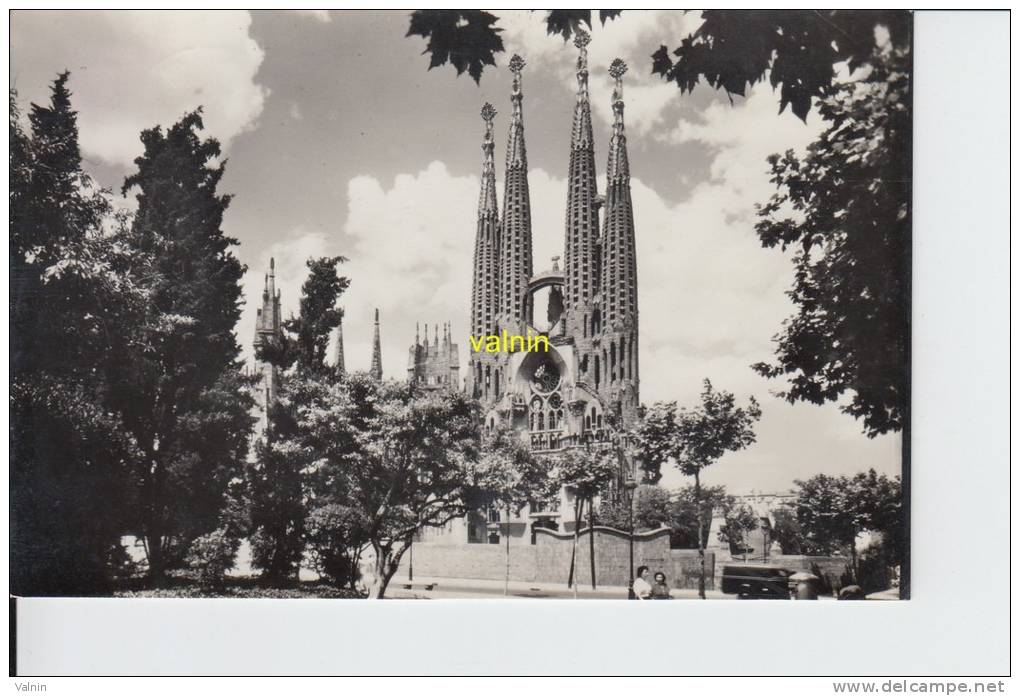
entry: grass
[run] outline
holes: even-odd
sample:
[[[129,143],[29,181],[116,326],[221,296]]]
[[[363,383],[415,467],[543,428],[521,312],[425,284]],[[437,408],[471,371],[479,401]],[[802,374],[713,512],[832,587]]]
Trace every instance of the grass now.
[[[344,588],[340,588],[317,580],[297,582],[285,587],[271,587],[264,585],[257,577],[227,577],[221,587],[213,588],[202,586],[190,572],[170,572],[165,588],[152,588],[143,577],[135,577],[124,580],[121,587],[113,593],[113,597],[124,598],[222,598],[259,599],[263,598],[290,599],[322,598],[331,599],[360,599],[365,597],[363,593]]]

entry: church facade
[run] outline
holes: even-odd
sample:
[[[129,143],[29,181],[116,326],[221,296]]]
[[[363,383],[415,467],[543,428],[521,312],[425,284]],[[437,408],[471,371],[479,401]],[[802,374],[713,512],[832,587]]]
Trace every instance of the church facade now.
[[[617,434],[633,426],[639,418],[638,310],[635,238],[624,115],[623,82],[626,65],[617,58],[608,69],[615,82],[612,100],[614,121],[609,135],[605,193],[599,194],[588,82],[587,35],[582,32],[575,38],[577,90],[570,136],[562,269],[556,256],[548,269],[535,272],[532,251],[532,222],[524,125],[523,60],[515,54],[509,65],[513,80],[501,210],[496,192],[493,129],[496,110],[487,102],[480,111],[484,122],[482,170],[473,261],[470,327],[472,337],[492,335],[548,336],[549,350],[493,352],[470,350],[465,389],[483,404],[485,427],[516,428],[535,453],[553,453],[571,447],[610,447],[621,444]],[[508,534],[513,542],[528,543],[534,525],[567,531],[574,529],[570,491],[563,491],[559,505],[538,509],[526,509],[510,520],[500,519],[500,511],[483,511],[467,520],[467,540],[462,533],[428,534],[430,541],[497,543]]]

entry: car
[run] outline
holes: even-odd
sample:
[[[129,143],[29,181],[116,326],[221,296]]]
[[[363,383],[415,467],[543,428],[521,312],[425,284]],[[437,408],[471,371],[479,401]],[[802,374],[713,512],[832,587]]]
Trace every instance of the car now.
[[[724,594],[735,594],[741,599],[790,599],[789,578],[795,571],[776,566],[766,565],[731,564],[723,566],[721,589]]]

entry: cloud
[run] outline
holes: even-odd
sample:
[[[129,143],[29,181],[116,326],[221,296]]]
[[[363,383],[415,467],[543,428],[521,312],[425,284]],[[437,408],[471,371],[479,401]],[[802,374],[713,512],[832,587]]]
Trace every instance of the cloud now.
[[[255,126],[269,92],[255,80],[265,52],[250,36],[251,16],[245,11],[27,12],[12,13],[11,78],[23,101],[46,101],[49,83],[61,69],[70,69],[74,107],[79,111],[80,139],[84,155],[128,167],[141,152],[140,131],[155,125],[168,126],[189,110],[203,105],[206,130],[228,148],[232,139]]]
[[[300,9],[293,11],[299,15],[313,19],[321,23],[328,23],[332,22],[332,18],[328,10],[322,9]]]
[[[671,47],[701,24],[700,13],[672,11],[624,11],[617,19],[608,21],[603,25],[596,20],[591,32],[592,40],[589,46],[589,87],[594,113],[606,126],[612,122],[611,97],[613,81],[608,74],[608,66],[616,57],[625,60],[630,68],[625,80],[625,92],[628,129],[643,135],[662,123],[668,109],[679,104],[681,96],[676,86],[650,74],[651,55],[662,43]],[[575,65],[577,51],[572,45],[567,46],[560,35],[551,36],[546,32],[545,12],[509,11],[500,14],[500,18],[507,59],[515,52],[522,54],[533,66],[541,64],[542,70],[553,73],[572,90],[576,88]]]
[[[742,403],[752,395],[763,405],[764,415],[758,427],[759,443],[747,450],[727,456],[705,475],[708,483],[725,483],[732,491],[785,490],[793,481],[819,472],[848,473],[872,467],[887,473],[899,473],[899,437],[865,438],[856,422],[839,412],[836,406],[789,405],[771,395],[781,385],[758,376],[749,366],[772,356],[772,337],[794,309],[785,293],[791,280],[790,259],[777,251],[763,249],[754,231],[754,203],[766,200],[771,192],[765,157],[772,152],[802,148],[816,136],[821,124],[811,121],[806,126],[790,114],[777,119],[775,95],[763,88],[738,103],[709,107],[702,124],[682,123],[667,134],[670,142],[700,141],[714,151],[710,178],[696,186],[688,199],[674,204],[638,176],[632,179],[638,254],[642,401],[677,400],[684,404],[695,403],[706,376],[719,388],[735,392]],[[444,163],[436,161],[417,173],[401,174],[388,184],[365,174],[349,181],[345,232],[350,244],[352,286],[346,299],[350,330],[345,330],[349,364],[365,369],[369,362],[372,309],[381,307],[385,373],[390,377],[402,377],[416,321],[452,321],[464,366],[467,360],[467,321],[478,187],[478,177],[452,175]],[[562,254],[566,181],[538,168],[530,172],[535,272],[549,267],[550,256]],[[665,480],[670,486],[685,483],[671,471]]]

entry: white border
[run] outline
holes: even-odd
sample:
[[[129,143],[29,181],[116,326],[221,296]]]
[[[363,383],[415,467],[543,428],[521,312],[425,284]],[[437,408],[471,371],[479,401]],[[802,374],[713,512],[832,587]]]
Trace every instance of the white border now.
[[[19,671],[23,674],[685,674],[836,674],[1003,675],[1010,670],[1008,610],[1009,544],[1008,356],[1009,208],[1009,16],[1002,13],[921,13],[916,18],[913,444],[913,601],[845,603],[694,602],[656,603],[468,600],[376,603],[310,600],[22,600],[19,604]]]

